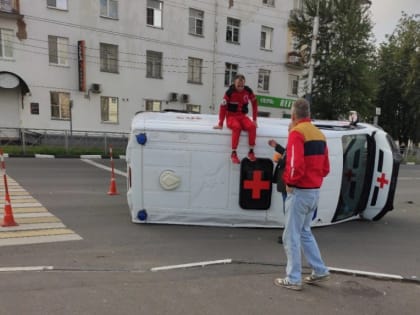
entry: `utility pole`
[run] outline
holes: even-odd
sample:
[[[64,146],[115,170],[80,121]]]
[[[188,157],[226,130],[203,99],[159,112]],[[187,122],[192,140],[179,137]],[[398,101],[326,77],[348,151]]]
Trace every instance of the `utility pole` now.
[[[311,45],[310,60],[308,75],[307,84],[307,92],[305,97],[311,105],[312,101],[312,84],[314,73],[315,58],[317,42],[319,27],[319,6],[320,0],[318,0],[317,3],[316,16],[314,17],[313,24],[313,32]]]

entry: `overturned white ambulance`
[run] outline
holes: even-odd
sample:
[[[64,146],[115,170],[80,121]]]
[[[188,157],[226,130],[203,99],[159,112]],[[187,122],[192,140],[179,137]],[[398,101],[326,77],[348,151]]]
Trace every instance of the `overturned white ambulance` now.
[[[215,115],[191,114],[168,112],[164,113],[142,112],[133,117],[131,134],[126,153],[128,172],[128,190],[127,195],[132,221],[138,223],[153,223],[250,227],[282,227],[284,222],[283,199],[272,180],[274,166],[272,161],[273,149],[268,144],[268,139],[274,139],[281,145],[286,146],[289,119],[258,118],[257,143],[254,150],[258,158],[254,163],[244,157],[239,165],[230,163],[231,141],[231,131],[226,128],[219,130],[213,129],[219,118]],[[381,129],[371,125],[360,123],[353,127],[344,121],[313,121],[327,136],[331,169],[322,186],[319,205],[313,221],[315,227],[360,218],[377,221],[393,208],[400,158],[398,150],[390,136]],[[240,158],[246,156],[248,149],[246,132],[242,132],[238,153]]]

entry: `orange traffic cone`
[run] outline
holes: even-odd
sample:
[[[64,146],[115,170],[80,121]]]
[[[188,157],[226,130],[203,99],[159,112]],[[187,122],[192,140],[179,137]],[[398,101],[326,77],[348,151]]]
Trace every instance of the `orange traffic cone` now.
[[[15,221],[13,215],[12,207],[10,201],[10,197],[6,194],[4,210],[4,214],[2,227],[16,226],[18,225]]]
[[[111,179],[108,195],[118,195],[117,189],[116,186],[115,178],[114,165],[112,149],[112,147],[110,144],[109,149],[111,165]]]
[[[3,222],[2,227],[15,226],[19,225],[15,222],[13,215],[12,209],[9,192],[8,187],[6,171],[5,163],[4,158],[3,151],[0,147],[0,167],[1,171],[3,174],[4,185],[5,199],[4,211]]]
[[[118,195],[119,193],[117,191],[115,179],[113,175],[112,175],[109,188],[108,195]]]

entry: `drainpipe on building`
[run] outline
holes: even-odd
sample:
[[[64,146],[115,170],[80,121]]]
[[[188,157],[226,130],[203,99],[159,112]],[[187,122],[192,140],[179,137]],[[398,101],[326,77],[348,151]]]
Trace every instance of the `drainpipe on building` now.
[[[216,67],[216,58],[217,38],[218,34],[217,15],[218,4],[216,0],[215,2],[215,6],[214,23],[215,33],[214,37],[213,50],[212,71],[212,92],[211,103],[210,108],[213,115],[215,112],[215,100],[216,96],[215,95],[216,75],[215,71]]]

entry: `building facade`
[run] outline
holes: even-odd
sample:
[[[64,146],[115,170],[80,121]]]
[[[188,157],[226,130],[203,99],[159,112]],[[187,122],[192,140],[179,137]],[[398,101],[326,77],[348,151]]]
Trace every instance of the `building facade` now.
[[[258,97],[260,114],[280,117],[289,115],[291,102],[300,95],[300,80],[304,70],[299,54],[294,52],[292,39],[286,26],[290,11],[299,7],[301,1],[291,0],[176,0],[170,1],[151,0],[0,0],[0,128],[15,128],[123,132],[129,131],[132,118],[136,112],[174,110],[202,113],[217,113],[223,95],[236,73],[244,73],[247,83]]]

